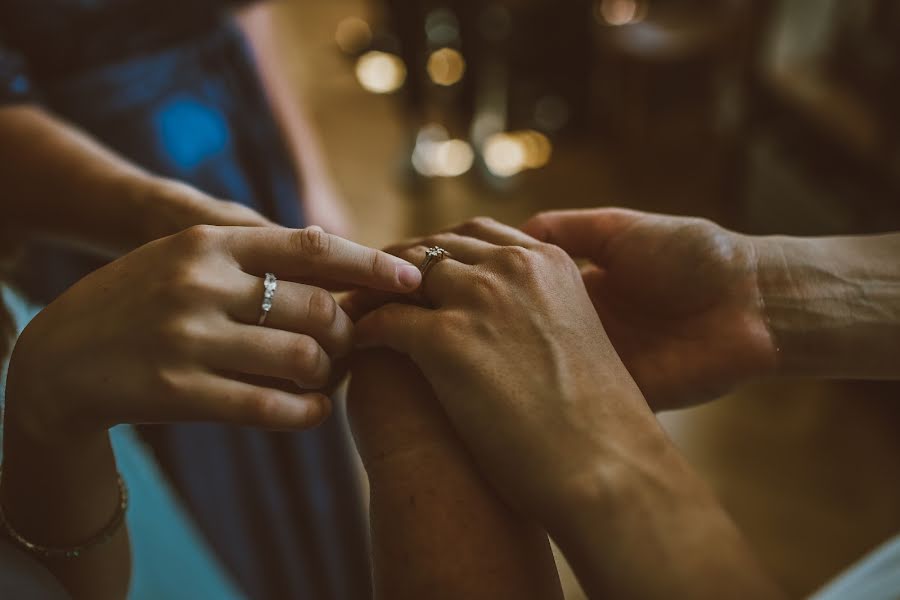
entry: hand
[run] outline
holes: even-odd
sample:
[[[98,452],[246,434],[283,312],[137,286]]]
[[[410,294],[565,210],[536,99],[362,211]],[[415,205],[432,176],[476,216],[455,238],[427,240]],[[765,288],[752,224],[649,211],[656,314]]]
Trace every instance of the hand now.
[[[699,598],[743,597],[782,598],[715,497],[667,439],[607,337],[573,260],[560,248],[542,243],[519,231],[481,219],[450,232],[429,237],[421,244],[442,246],[452,254],[427,271],[421,290],[434,309],[388,303],[357,322],[357,340],[361,346],[385,345],[410,355],[429,381],[454,426],[484,474],[508,502],[545,527],[564,552],[590,597],[656,598],[671,595]],[[417,262],[424,258],[425,246],[417,244],[398,253]],[[370,297],[352,301],[354,312],[374,299]]]
[[[488,476],[510,502],[532,515],[543,512],[566,483],[593,471],[599,457],[636,447],[649,439],[654,446],[661,435],[651,412],[611,344],[585,290],[577,265],[564,251],[490,220],[475,220],[449,233],[432,236],[397,253],[413,262],[422,262],[426,245],[439,245],[451,254],[428,271],[421,290],[434,309],[391,303],[371,312],[357,323],[357,342],[363,346],[384,345],[411,356],[428,379],[458,432]],[[353,298],[354,312],[369,299]]]
[[[766,324],[758,281],[756,252],[751,239],[701,219],[664,216],[619,209],[547,212],[534,216],[522,229],[542,241],[558,245],[574,257],[591,261],[581,273],[590,297],[617,351],[654,409],[667,409],[712,399],[745,380],[767,374],[775,368],[776,348]]]
[[[311,228],[304,230],[199,226],[148,244],[86,277],[40,313],[24,331],[11,358],[8,391],[8,415],[36,439],[60,437],[68,433],[102,430],[114,424],[210,420],[278,428],[312,427],[329,413],[329,398],[313,390],[325,384],[333,358],[345,355],[351,346],[352,324],[327,291],[305,284],[310,281],[349,284],[384,290],[407,291],[419,284],[419,270],[401,260]],[[265,328],[256,326],[263,294],[262,276],[270,270],[281,278]]]

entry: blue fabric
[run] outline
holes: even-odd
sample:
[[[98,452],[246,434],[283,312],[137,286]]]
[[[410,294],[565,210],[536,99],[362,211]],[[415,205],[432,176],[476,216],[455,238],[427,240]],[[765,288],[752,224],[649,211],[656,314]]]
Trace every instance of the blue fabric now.
[[[173,492],[149,452],[131,427],[119,426],[110,431],[110,436],[119,470],[129,490],[130,505],[126,515],[132,554],[132,568],[128,600],[193,600],[202,599],[241,600],[243,595],[214,555]],[[26,569],[27,557],[19,557],[14,565],[10,562],[17,556],[6,547],[0,554],[0,593],[2,598],[52,598],[53,583],[47,581],[48,574],[41,575],[39,566]],[[38,310],[0,284],[0,299],[9,309],[20,332]],[[6,362],[0,369],[0,409],[5,399]],[[21,571],[22,577],[11,577],[6,574],[12,570]],[[2,428],[0,428],[0,449],[2,449]],[[27,590],[33,590],[33,595],[26,595]]]
[[[810,600],[897,600],[900,596],[900,534],[889,540],[862,559],[812,596]]]
[[[34,100],[34,95],[25,64],[21,56],[0,44],[0,105],[26,102]]]
[[[110,11],[116,0],[53,1],[69,5],[71,22],[94,24],[83,30],[62,25],[33,0],[0,0],[0,8],[12,6],[32,19],[15,23],[0,18],[0,38],[29,65],[29,81],[44,106],[80,127],[122,155],[156,173],[184,181],[217,197],[238,201],[287,226],[302,226],[296,175],[265,98],[243,39],[207,0],[199,2],[213,12],[199,19],[192,7],[190,27],[180,24],[177,15],[164,22],[154,17],[155,26],[190,32],[190,36],[153,36],[142,29],[135,38],[153,41],[137,49],[128,29],[138,26],[130,20],[114,36],[107,30],[118,25],[115,19],[92,18],[90,11]],[[141,428],[141,432],[209,543],[247,594],[256,599],[357,599],[371,596],[365,516],[351,446],[340,420],[335,417],[312,432],[276,433],[207,424],[188,424]],[[99,263],[45,246],[30,249],[19,282],[32,297],[46,302]],[[66,59],[78,69],[56,69],[53,62],[66,53],[48,50],[44,46],[60,44],[77,52],[71,38],[98,36],[121,43],[128,58],[110,61],[107,56],[98,61]],[[19,31],[23,27],[39,37],[51,30],[57,35],[35,40]],[[127,0],[128,6],[155,6],[151,0]],[[51,29],[38,28],[45,18],[54,22]],[[14,47],[8,40],[32,40]],[[166,0],[158,6],[172,8],[173,0]]]

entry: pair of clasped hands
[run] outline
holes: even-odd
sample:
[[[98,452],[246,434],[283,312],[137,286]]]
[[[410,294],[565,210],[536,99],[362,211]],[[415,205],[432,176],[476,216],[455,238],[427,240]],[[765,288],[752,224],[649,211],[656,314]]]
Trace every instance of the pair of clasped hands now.
[[[617,209],[540,213],[518,229],[482,217],[438,234],[377,251],[312,228],[197,226],[145,245],[86,277],[35,317],[19,338],[11,358],[6,417],[33,446],[73,447],[116,424],[215,421],[282,429],[304,429],[320,423],[332,410],[327,392],[342,361],[357,349],[387,348],[397,354],[387,365],[406,381],[363,367],[351,386],[378,383],[366,396],[401,394],[425,381],[480,472],[510,506],[551,532],[573,561],[590,574],[598,556],[609,556],[608,537],[591,515],[610,508],[592,492],[619,487],[619,498],[638,508],[633,492],[649,505],[669,505],[667,512],[653,511],[660,531],[679,530],[697,514],[720,514],[711,495],[688,474],[689,469],[659,427],[652,410],[710,399],[745,379],[774,370],[776,351],[763,316],[755,269],[760,259],[751,239],[704,220],[662,216]],[[618,579],[642,582],[643,549],[632,552],[619,543]],[[265,326],[257,326],[265,272],[277,273],[279,285]],[[422,274],[419,269],[429,246],[440,246],[449,254]],[[364,459],[371,426],[354,426]],[[588,548],[579,532],[595,529],[601,547]],[[737,540],[731,524],[718,518],[714,528]],[[588,522],[565,521],[566,515],[583,515]],[[351,291],[340,303],[330,292]],[[598,585],[607,585],[607,574],[597,573]]]
[[[379,252],[315,229],[197,226],[145,245],[85,278],[39,314],[21,336],[12,359],[10,389],[19,388],[28,408],[11,415],[36,437],[54,438],[117,424],[211,420],[290,430],[314,426],[330,413],[330,401],[324,392],[335,362],[357,346],[385,346],[410,356],[426,377],[461,437],[508,497],[542,497],[546,481],[587,468],[618,439],[641,438],[636,432],[656,429],[651,410],[712,397],[739,380],[770,368],[774,353],[754,297],[750,252],[743,238],[704,220],[666,217],[616,209],[542,213],[520,229],[479,218],[442,233]],[[264,272],[275,272],[281,280],[266,326],[257,327]],[[432,244],[446,249],[450,256],[433,265],[423,283],[418,266]],[[328,290],[363,288],[339,304]],[[271,384],[275,380],[296,382],[300,389]],[[580,269],[574,259],[588,259]]]

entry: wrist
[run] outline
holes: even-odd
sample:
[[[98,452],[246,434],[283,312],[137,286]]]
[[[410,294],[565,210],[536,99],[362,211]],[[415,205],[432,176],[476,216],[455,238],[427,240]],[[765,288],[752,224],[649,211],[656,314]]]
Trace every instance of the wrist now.
[[[777,373],[781,375],[862,378],[883,378],[900,376],[893,358],[900,349],[900,270],[897,266],[898,236],[803,238],[772,236],[753,239],[758,253],[758,279],[767,323],[777,348]]]
[[[550,534],[562,547],[581,544],[586,531],[593,530],[593,538],[603,538],[625,520],[647,512],[674,510],[676,505],[683,503],[695,504],[700,500],[705,501],[705,489],[654,419],[654,424],[631,434],[635,440],[608,445],[594,456],[592,463],[559,486],[553,503],[540,518]],[[615,544],[615,535],[607,537]]]
[[[39,325],[33,321],[17,340],[10,358],[7,380],[4,413],[4,428],[7,433],[15,432],[15,437],[33,447],[47,447],[64,446],[72,442],[87,442],[105,436],[107,427],[91,420],[87,411],[74,396],[74,391],[59,383],[58,378],[52,375],[63,370],[46,361],[46,353],[37,352],[33,342],[43,339],[39,331]]]
[[[174,234],[190,226],[204,223],[202,206],[218,202],[186,184],[161,178],[153,178],[134,193],[133,203],[140,218],[140,230],[134,247]]]
[[[641,478],[668,475],[666,465],[672,461],[680,462],[677,452],[649,409],[639,405],[635,411],[626,398],[625,410],[613,410],[602,416],[599,423],[587,424],[589,432],[578,439],[568,439],[555,446],[569,449],[553,459],[555,475],[551,485],[542,486],[548,495],[540,497],[536,508],[538,520],[550,530],[565,530],[572,526],[578,527],[579,515],[590,515],[594,510],[584,510],[589,506],[595,507],[615,504],[627,494],[621,493]],[[607,406],[612,407],[615,403],[607,402]],[[643,398],[639,398],[640,405],[644,404]]]

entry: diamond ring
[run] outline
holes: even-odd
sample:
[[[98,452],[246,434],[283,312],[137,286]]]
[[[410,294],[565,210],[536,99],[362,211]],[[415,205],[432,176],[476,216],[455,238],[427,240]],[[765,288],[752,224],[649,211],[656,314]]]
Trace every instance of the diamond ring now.
[[[278,286],[277,279],[273,273],[266,273],[265,278],[263,283],[264,289],[263,299],[261,305],[261,310],[257,325],[262,326],[265,322],[273,304],[274,296]]]
[[[420,266],[420,270],[424,280],[424,277],[431,266],[448,256],[449,254],[446,250],[438,246],[433,246],[426,249],[425,258]]]

